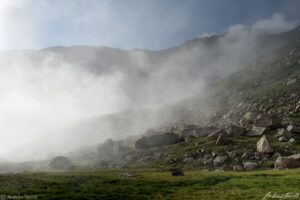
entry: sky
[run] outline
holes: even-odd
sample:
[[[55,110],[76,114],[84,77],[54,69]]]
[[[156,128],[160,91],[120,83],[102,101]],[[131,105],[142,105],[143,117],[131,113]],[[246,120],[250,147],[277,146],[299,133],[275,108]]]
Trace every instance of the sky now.
[[[187,40],[207,35],[225,32],[229,27],[237,24],[252,25],[261,19],[277,18],[282,21],[288,21],[294,25],[299,24],[300,14],[299,10],[300,6],[300,0],[228,0],[224,1],[218,0],[0,0],[0,50],[29,49],[37,49],[55,46],[89,45],[96,46],[107,46],[124,49],[145,49],[156,50],[168,48],[182,43]],[[284,29],[276,30],[267,21],[257,27],[269,27],[272,32],[284,31]]]

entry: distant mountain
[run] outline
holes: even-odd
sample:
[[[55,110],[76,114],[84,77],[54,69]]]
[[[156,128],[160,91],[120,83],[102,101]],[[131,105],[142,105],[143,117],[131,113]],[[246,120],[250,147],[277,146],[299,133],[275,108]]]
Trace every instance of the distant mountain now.
[[[20,60],[27,65],[32,65],[34,69],[39,67],[60,69],[66,66],[97,77],[106,77],[118,72],[122,75],[119,92],[127,97],[125,108],[130,111],[84,119],[53,132],[47,142],[41,145],[36,145],[34,152],[67,152],[82,146],[97,144],[108,138],[119,139],[143,133],[148,128],[159,129],[174,126],[178,124],[198,122],[210,116],[213,110],[217,110],[220,105],[214,106],[212,99],[206,99],[211,92],[210,86],[230,75],[240,70],[255,64],[264,56],[270,55],[284,45],[300,36],[300,26],[290,31],[274,35],[270,35],[258,30],[247,28],[214,36],[188,41],[181,45],[172,48],[159,51],[137,50],[126,51],[114,48],[104,47],[75,46],[71,47],[53,47],[36,51],[14,51],[1,54],[1,64],[14,64],[13,60]],[[219,92],[224,92],[221,96],[225,95],[230,88],[222,88]],[[98,92],[95,96],[101,95],[101,91]]]

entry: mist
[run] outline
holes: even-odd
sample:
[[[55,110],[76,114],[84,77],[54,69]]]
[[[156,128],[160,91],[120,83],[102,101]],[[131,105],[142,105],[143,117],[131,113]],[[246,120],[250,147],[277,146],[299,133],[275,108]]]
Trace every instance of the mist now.
[[[256,62],[260,56],[279,47],[285,39],[279,37],[266,43],[261,43],[272,34],[289,30],[297,25],[293,22],[287,22],[282,15],[277,14],[268,19],[264,19],[250,26],[237,25],[229,27],[225,34],[206,36],[185,42],[181,45],[160,51],[151,51],[142,49],[124,50],[107,47],[74,46],[68,47],[54,47],[38,50],[19,50],[2,52],[0,56],[0,132],[2,144],[0,148],[0,158],[5,160],[42,158],[54,152],[68,152],[85,145],[95,145],[102,142],[108,138],[118,139],[140,134],[148,128],[155,128],[182,119],[179,113],[177,117],[167,113],[162,114],[158,109],[196,95],[205,95],[207,86],[246,66]],[[97,117],[124,112],[126,127],[130,126],[130,130],[125,130],[110,119],[97,121]],[[137,115],[125,112],[139,112],[146,109],[154,111],[144,115]],[[261,29],[263,23],[271,24],[267,29]]]

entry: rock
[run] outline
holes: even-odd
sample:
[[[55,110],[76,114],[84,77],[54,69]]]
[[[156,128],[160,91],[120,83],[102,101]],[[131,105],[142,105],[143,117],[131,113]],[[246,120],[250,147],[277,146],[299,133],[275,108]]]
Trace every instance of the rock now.
[[[258,136],[260,136],[268,132],[269,130],[268,128],[264,127],[253,127],[249,132],[248,130],[247,136],[253,137]]]
[[[297,105],[294,110],[295,113],[299,113],[300,111],[300,105]]]
[[[128,177],[133,178],[137,177],[137,175],[133,173],[124,172],[126,173],[120,173],[120,175],[118,176],[123,177]]]
[[[244,152],[241,158],[242,160],[247,159],[249,159],[251,157],[250,152]]]
[[[58,156],[54,158],[50,161],[49,166],[51,169],[58,170],[66,170],[73,169],[74,167],[74,166],[71,160],[68,158],[64,156]]]
[[[97,151],[99,155],[100,156],[106,158],[108,158],[113,155],[113,152],[114,144],[112,139],[109,139],[107,140],[103,143],[97,147]]]
[[[258,165],[256,162],[246,162],[244,163],[244,167],[246,170],[250,170],[255,168],[259,166]]]
[[[280,141],[278,142],[288,142],[289,141],[286,137],[282,136],[281,137],[280,136],[278,140]]]
[[[292,134],[290,132],[283,128],[279,129],[278,129],[276,134],[275,137],[285,137],[288,141],[292,136]]]
[[[286,169],[299,168],[300,166],[300,154],[296,154],[291,156],[285,157],[281,157],[277,158],[276,162],[274,163],[275,167],[275,169]]]
[[[222,129],[220,129],[208,135],[207,138],[209,140],[214,140],[219,139],[217,138],[221,135],[225,135],[226,137],[227,133]]]
[[[228,157],[229,156],[224,155],[226,156],[217,156],[214,160],[214,164],[215,166],[219,166],[224,164]]]
[[[237,136],[241,136],[245,134],[245,132],[244,128],[233,125],[230,125],[226,130],[226,131],[228,135],[228,136],[233,137]]]
[[[262,116],[256,119],[255,121],[255,125],[259,127],[260,127],[277,128],[281,126],[281,120],[279,116],[277,115],[270,115],[266,116]]]
[[[215,172],[225,172],[224,169],[220,168],[222,169],[217,169],[213,171]]]
[[[211,153],[213,157],[215,157],[219,154],[217,152],[213,152]]]
[[[257,142],[257,151],[260,153],[270,153],[274,152],[274,149],[270,144],[267,139],[265,135],[263,135],[261,139]]]
[[[184,176],[184,173],[180,170],[175,170],[173,171],[172,171],[171,175],[174,176]]]
[[[216,145],[222,146],[227,144],[231,142],[228,140],[226,135],[222,134],[220,134],[216,142]]]
[[[235,158],[236,156],[236,152],[228,152],[228,156],[231,158]]]
[[[297,79],[293,78],[295,79],[288,79],[288,82],[287,80],[286,85],[288,85],[296,83]]]
[[[288,131],[292,133],[300,133],[300,128],[293,125],[289,125],[287,128],[287,132]]]
[[[213,158],[205,158],[207,159],[203,159],[203,164],[206,165],[212,165],[214,160]]]
[[[259,114],[255,112],[246,112],[243,116],[243,118],[249,121],[253,121],[252,122],[257,118]]]
[[[147,137],[143,137],[136,141],[135,146],[138,149],[145,149],[154,147],[159,146],[169,145],[174,144],[178,142],[178,135],[171,133],[166,133],[164,134],[156,135]]]
[[[241,172],[245,170],[244,169],[242,166],[238,165],[234,165],[233,167],[233,171],[237,172]]]
[[[289,143],[295,145],[296,144],[296,140],[293,138],[292,137],[289,141]]]
[[[278,152],[274,152],[274,155],[273,153],[272,157],[277,158],[277,157],[281,157],[281,154]]]

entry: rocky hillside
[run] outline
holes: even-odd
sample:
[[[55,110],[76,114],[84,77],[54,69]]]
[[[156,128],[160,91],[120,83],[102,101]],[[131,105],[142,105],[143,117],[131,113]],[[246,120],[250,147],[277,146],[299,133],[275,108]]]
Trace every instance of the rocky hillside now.
[[[189,105],[190,110],[185,110],[187,119],[174,125],[155,130],[149,130],[139,139],[129,141],[123,140],[106,142],[98,147],[98,154],[94,158],[98,160],[94,166],[98,167],[125,168],[154,168],[162,170],[177,169],[230,170],[240,171],[253,169],[274,167],[279,169],[300,167],[299,155],[300,151],[300,38],[290,42],[276,52],[264,57],[256,63],[212,85],[207,92],[206,96],[200,96],[185,100],[176,105],[178,112],[185,103]],[[211,110],[200,116],[198,111],[204,108]]]

